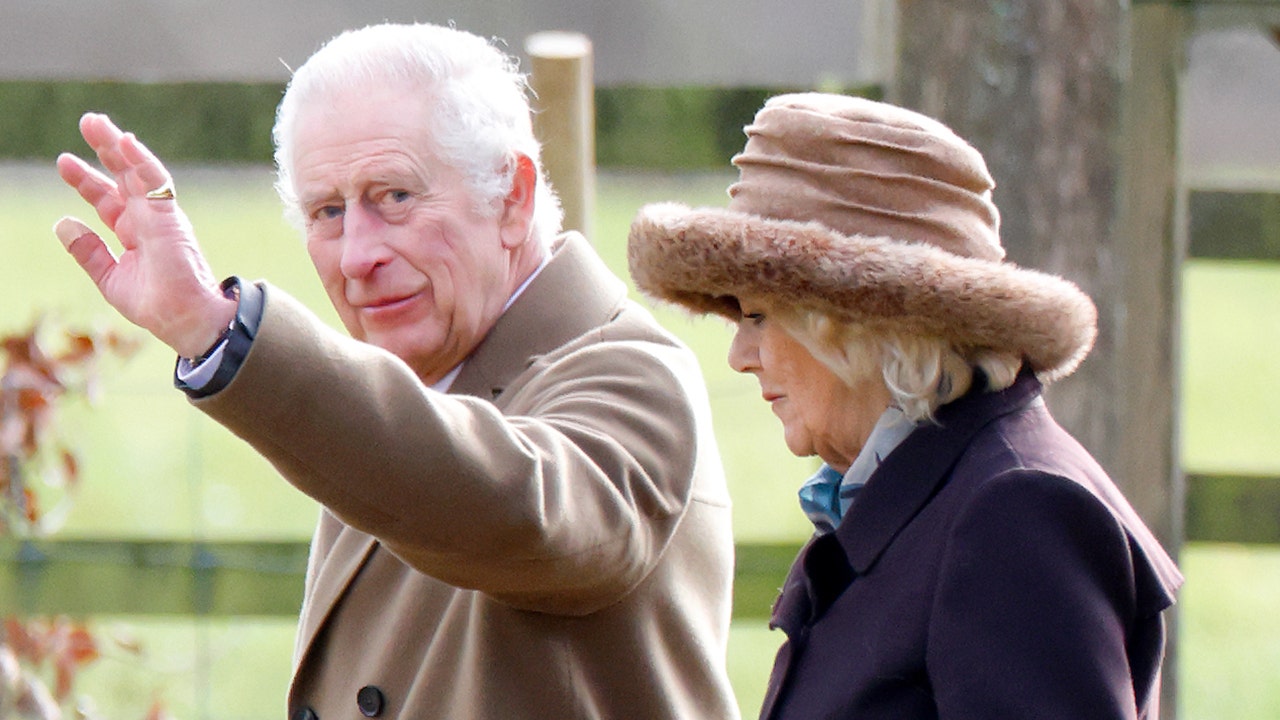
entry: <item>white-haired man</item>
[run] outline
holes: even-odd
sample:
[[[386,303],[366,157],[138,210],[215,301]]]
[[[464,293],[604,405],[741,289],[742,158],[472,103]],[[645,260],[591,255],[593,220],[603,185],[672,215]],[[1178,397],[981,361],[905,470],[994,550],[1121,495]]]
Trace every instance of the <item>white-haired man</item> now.
[[[338,35],[297,70],[279,108],[275,131],[280,196],[305,233],[307,250],[350,338],[333,331],[279,289],[265,282],[216,281],[177,202],[169,172],[142,144],[101,115],[85,115],[80,128],[107,174],[68,154],[58,158],[59,172],[96,210],[124,247],[118,258],[85,224],[67,217],[56,233],[112,306],[179,353],[175,381],[201,410],[250,443],[293,484],[323,506],[312,546],[288,705],[290,718],[385,717],[416,718],[728,718],[738,716],[724,667],[733,562],[728,499],[699,369],[693,356],[634,303],[580,235],[560,232],[560,209],[542,174],[523,81],[510,58],[473,34],[430,25],[381,25]]]

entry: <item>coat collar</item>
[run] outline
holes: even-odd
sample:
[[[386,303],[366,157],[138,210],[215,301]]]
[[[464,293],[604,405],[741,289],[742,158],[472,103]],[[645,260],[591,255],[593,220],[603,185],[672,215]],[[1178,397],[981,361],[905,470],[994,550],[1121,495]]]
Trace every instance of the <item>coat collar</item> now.
[[[471,395],[491,400],[496,398],[514,378],[531,366],[538,356],[548,353],[607,321],[626,297],[626,285],[610,271],[582,235],[571,232],[558,238],[550,260],[535,279],[506,311],[481,343],[468,358],[449,392]]]
[[[936,414],[936,423],[924,424],[907,437],[877,468],[836,532],[852,569],[859,574],[867,572],[902,528],[909,523],[933,496],[974,436],[994,420],[1025,408],[1041,396],[1041,384],[1031,372],[1025,370],[1010,387],[998,392],[987,392],[984,377],[963,397],[940,408]],[[891,482],[875,482],[879,476],[893,477]]]

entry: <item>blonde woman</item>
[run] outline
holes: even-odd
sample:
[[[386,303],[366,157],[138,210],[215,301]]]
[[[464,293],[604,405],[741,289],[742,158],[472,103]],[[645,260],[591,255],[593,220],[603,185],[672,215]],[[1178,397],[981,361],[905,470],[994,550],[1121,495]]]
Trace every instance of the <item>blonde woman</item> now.
[[[1093,457],[1053,420],[1041,395],[1042,385],[1071,373],[1088,354],[1097,330],[1093,303],[1070,282],[1004,262],[990,176],[979,153],[943,125],[912,111],[864,99],[804,93],[771,99],[751,123],[728,209],[694,209],[672,204],[647,205],[633,222],[629,250],[632,273],[641,290],[694,311],[724,315],[738,326],[728,357],[732,368],[757,377],[763,397],[781,421],[788,450],[822,458],[820,470],[799,488],[799,501],[816,530],[792,566],[770,624],[788,635],[777,656],[761,718],[1104,720],[1156,717],[1165,630],[1163,616],[1182,580],[1177,568]]]

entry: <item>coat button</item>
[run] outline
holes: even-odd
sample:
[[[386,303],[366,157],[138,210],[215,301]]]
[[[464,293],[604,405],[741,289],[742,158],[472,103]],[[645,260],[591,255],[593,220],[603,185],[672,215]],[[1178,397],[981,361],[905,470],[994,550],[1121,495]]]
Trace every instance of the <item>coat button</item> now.
[[[385,703],[385,699],[383,694],[380,689],[371,685],[362,688],[358,691],[357,698],[357,703],[359,710],[364,717],[376,717],[381,714]]]
[[[295,711],[291,716],[291,720],[319,720],[317,714],[309,707],[304,706]]]

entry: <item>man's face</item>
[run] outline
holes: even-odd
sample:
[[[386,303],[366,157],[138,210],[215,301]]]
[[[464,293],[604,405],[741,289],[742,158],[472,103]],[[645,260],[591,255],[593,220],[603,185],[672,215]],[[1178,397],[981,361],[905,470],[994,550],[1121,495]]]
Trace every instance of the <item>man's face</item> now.
[[[306,225],[306,246],[329,297],[350,335],[388,350],[407,362],[426,383],[434,382],[463,360],[493,326],[516,283],[512,249],[520,246],[528,232],[527,223],[512,223],[512,209],[500,199],[489,216],[478,211],[465,176],[436,157],[432,149],[427,100],[419,93],[373,90],[336,98],[300,113],[295,127],[293,176]]]

